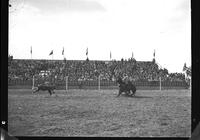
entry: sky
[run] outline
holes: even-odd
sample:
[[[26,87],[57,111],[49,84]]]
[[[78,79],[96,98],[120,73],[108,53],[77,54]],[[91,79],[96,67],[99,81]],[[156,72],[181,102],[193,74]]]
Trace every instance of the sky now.
[[[112,59],[119,60],[122,58],[127,59],[131,57],[133,52],[134,58],[138,61],[152,61],[154,50],[156,62],[163,68],[167,68],[171,72],[182,72],[184,62],[189,66],[191,65],[191,15],[190,0],[10,0],[12,5],[9,9],[9,44],[8,49],[10,55],[13,55],[14,59],[62,59],[65,57],[69,60],[84,60],[87,58],[86,54],[86,50],[88,47],[88,56],[90,60],[110,60],[110,51],[111,53]],[[48,56],[52,49],[54,51],[53,56]],[[62,54],[63,47],[64,49],[64,57]],[[32,46],[32,58],[30,51]]]

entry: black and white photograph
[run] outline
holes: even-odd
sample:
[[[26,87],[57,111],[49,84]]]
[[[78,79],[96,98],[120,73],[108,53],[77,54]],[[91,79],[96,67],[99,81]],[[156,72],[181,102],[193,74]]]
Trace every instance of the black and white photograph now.
[[[192,63],[191,56],[191,0],[9,0],[8,27],[8,132],[10,136],[41,137],[159,137],[175,137],[190,138],[192,130],[191,116],[192,112],[191,101],[192,103],[191,88],[192,83],[191,68]]]

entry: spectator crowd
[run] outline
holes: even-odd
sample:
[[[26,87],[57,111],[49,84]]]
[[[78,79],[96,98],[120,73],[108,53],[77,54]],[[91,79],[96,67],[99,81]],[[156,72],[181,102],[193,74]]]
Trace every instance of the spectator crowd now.
[[[101,80],[109,81],[113,81],[118,75],[122,77],[127,76],[131,79],[129,80],[138,81],[158,81],[160,77],[162,80],[177,81],[181,81],[185,80],[185,75],[181,73],[168,73],[168,70],[164,68],[164,69],[160,68],[154,61],[137,61],[133,58],[126,60],[121,59],[121,61],[98,61],[72,60],[30,60],[14,59],[8,58],[8,80],[20,79],[21,80],[31,80],[33,76],[40,78],[46,79],[51,78],[55,80],[64,80],[65,77],[68,76],[70,81],[85,81],[98,80],[100,75]]]

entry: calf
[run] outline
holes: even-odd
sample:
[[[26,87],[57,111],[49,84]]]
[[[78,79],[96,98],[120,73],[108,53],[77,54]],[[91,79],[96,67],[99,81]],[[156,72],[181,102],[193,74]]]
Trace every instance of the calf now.
[[[39,85],[33,89],[33,93],[39,92],[40,90],[44,91],[48,91],[51,96],[52,94],[56,92],[54,92],[55,86],[56,85],[48,85],[42,84],[40,85]]]

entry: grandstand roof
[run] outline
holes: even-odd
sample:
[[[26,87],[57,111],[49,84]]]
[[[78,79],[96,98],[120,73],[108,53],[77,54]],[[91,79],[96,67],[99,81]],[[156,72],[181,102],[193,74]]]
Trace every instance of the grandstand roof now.
[[[21,61],[48,61],[52,62],[61,61],[65,61],[63,60],[59,60],[53,59],[55,60],[43,59],[14,59],[12,60]],[[114,60],[110,61],[102,60],[90,60],[90,62],[113,62],[114,61],[119,62],[122,60]],[[152,63],[152,61],[135,61],[138,63]],[[83,62],[87,60],[65,60],[68,61],[79,62]],[[124,61],[126,61],[125,59]]]

